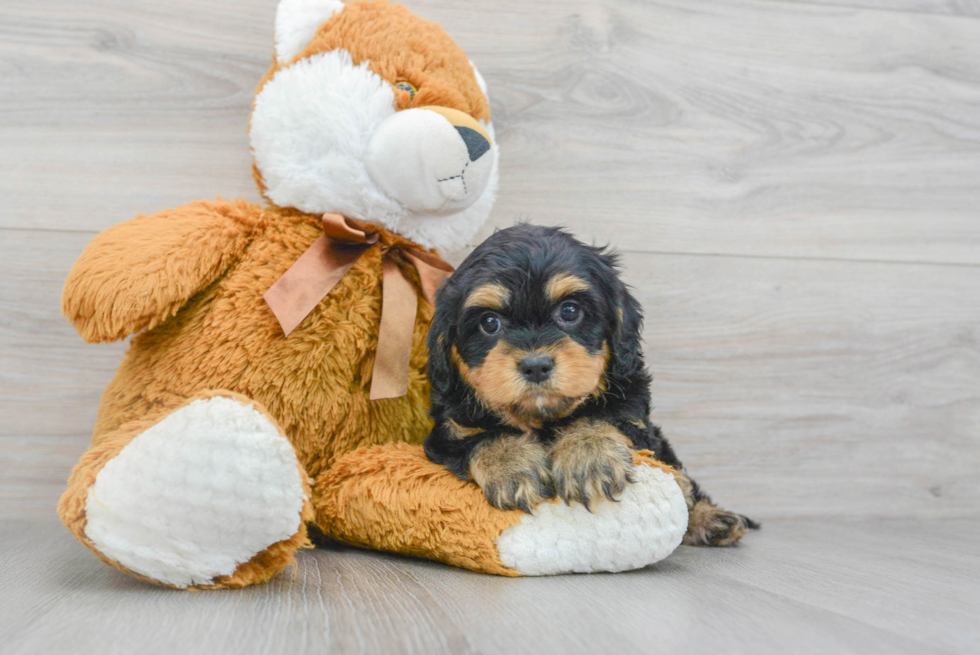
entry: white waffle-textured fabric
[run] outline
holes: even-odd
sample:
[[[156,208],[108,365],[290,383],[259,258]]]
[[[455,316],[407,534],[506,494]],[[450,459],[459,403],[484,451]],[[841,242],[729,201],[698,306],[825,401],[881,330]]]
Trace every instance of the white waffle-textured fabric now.
[[[618,503],[602,498],[592,514],[580,503],[549,502],[538,505],[532,515],[524,515],[519,522],[505,530],[496,541],[501,562],[524,575],[535,576],[568,573],[615,572],[641,568],[664,559],[679,546],[687,528],[688,512],[682,491],[672,476],[660,469],[642,465],[635,467],[636,482],[627,486]]]
[[[223,396],[193,401],[139,435],[100,471],[87,496],[85,533],[100,552],[138,573],[178,587],[210,583],[217,577],[233,573],[237,567],[271,545],[294,536],[298,530],[305,495],[294,449],[266,417],[250,405]]]

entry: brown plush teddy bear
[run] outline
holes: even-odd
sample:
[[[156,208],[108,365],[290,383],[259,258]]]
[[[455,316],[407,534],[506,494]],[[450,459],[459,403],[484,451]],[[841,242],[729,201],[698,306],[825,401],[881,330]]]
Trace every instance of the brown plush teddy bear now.
[[[433,252],[463,247],[487,220],[496,192],[498,158],[484,82],[462,50],[437,26],[382,0],[282,0],[277,12],[274,64],[259,84],[250,125],[255,175],[268,207],[237,201],[197,202],[122,223],[98,235],[75,263],[64,288],[63,311],[88,342],[111,341],[135,335],[116,377],[104,394],[90,448],[75,467],[58,511],[72,533],[104,562],[150,582],[182,588],[238,587],[267,580],[293,561],[295,550],[308,545],[307,526],[346,543],[432,558],[480,571],[509,575],[634,568],[663,558],[678,545],[687,522],[684,498],[669,472],[646,464],[619,504],[606,503],[593,514],[581,507],[545,503],[532,515],[490,508],[479,489],[426,460],[418,445],[429,431],[425,336],[432,316],[431,295],[449,269]]]

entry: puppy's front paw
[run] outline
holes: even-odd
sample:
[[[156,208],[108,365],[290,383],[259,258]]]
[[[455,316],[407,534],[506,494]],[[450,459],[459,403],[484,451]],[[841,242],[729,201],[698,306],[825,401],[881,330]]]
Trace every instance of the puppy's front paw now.
[[[552,476],[557,496],[568,503],[574,500],[580,502],[592,511],[595,503],[602,495],[614,501],[623,492],[627,484],[633,482],[633,461],[626,437],[610,424],[602,421],[582,419],[559,432],[551,451],[552,463]]]
[[[494,439],[479,447],[470,460],[469,468],[470,476],[481,488],[489,503],[501,509],[512,509],[519,508],[528,513],[534,505],[553,495],[546,451],[532,435],[505,436]]]

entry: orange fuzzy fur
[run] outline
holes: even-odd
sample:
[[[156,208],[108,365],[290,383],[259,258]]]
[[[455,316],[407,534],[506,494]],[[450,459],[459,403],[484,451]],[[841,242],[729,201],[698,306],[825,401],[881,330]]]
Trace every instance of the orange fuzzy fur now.
[[[514,576],[519,574],[499,561],[495,541],[504,529],[520,520],[522,513],[518,510],[503,511],[489,505],[479,487],[459,479],[443,467],[428,461],[419,445],[391,444],[387,446],[360,449],[342,457],[331,470],[316,481],[314,504],[318,526],[333,537],[348,544],[430,558],[480,572]]]
[[[381,308],[381,261],[379,248],[368,249],[344,278],[287,339],[261,296],[322,232],[317,217],[290,210],[234,203],[239,220],[233,239],[229,239],[226,215],[233,203],[200,202],[130,221],[148,235],[167,233],[167,239],[132,240],[122,224],[97,237],[72,269],[65,287],[65,313],[83,335],[117,334],[129,320],[156,326],[135,336],[116,377],[106,389],[95,427],[93,444],[128,421],[162,417],[205,389],[227,389],[259,402],[284,427],[311,479],[328,467],[336,457],[362,446],[397,441],[420,442],[432,425],[427,413],[429,388],[424,370],[427,354],[424,341],[433,308],[421,300],[412,349],[408,395],[398,398],[370,402],[368,395]],[[233,246],[239,253],[216,280],[201,274],[206,259],[224,260],[216,253]],[[382,250],[397,244],[414,244],[388,231],[381,230]],[[418,287],[417,271],[399,258],[404,275]],[[141,294],[128,291],[131,283],[149,290],[144,306],[137,304]],[[194,294],[175,314],[170,308],[181,293]],[[79,314],[74,307],[98,306],[101,311]],[[174,242],[183,244],[178,256],[168,246]],[[125,293],[121,302],[111,296],[121,288]],[[212,225],[211,233],[199,227],[201,221]]]
[[[381,251],[398,244],[416,245],[383,229],[379,248],[369,248],[342,280],[287,339],[261,296],[321,233],[319,218],[292,210],[220,201],[194,203],[118,225],[96,237],[74,266],[65,285],[63,311],[88,341],[107,341],[138,331],[116,376],[104,393],[90,448],[76,468],[58,510],[63,520],[81,541],[92,548],[83,531],[85,498],[99,470],[139,433],[209,389],[226,390],[256,403],[282,428],[293,445],[305,474],[314,480],[339,457],[360,447],[395,442],[420,442],[429,431],[426,334],[433,308],[421,299],[413,340],[408,392],[405,397],[375,401],[368,399],[381,305]],[[292,553],[305,542],[305,532],[277,549],[285,552],[259,554],[246,580],[256,583],[271,576],[292,562]],[[418,289],[418,272],[397,254],[391,255]],[[226,581],[216,581],[216,586],[241,586],[242,571]]]

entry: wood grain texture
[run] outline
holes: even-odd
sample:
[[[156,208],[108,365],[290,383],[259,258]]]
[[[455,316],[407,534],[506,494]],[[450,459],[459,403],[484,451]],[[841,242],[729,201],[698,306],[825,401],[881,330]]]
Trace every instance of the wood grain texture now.
[[[87,345],[60,312],[61,288],[73,263],[93,235],[86,233],[9,230],[3,232],[0,253],[0,349],[3,365],[0,370],[0,438],[40,435],[46,436],[90,434],[102,391],[114,374],[124,349],[124,343]]]
[[[807,2],[815,4],[830,5],[845,7],[856,7],[895,12],[908,13],[943,14],[973,17],[980,17],[980,4],[972,0],[799,0],[803,2]]]
[[[495,215],[501,225],[526,215],[540,222],[569,224],[585,235],[615,235],[634,250],[980,263],[980,224],[974,219],[980,202],[980,23],[972,17],[765,0],[729,0],[633,2],[626,0],[497,0],[481,12],[464,3],[418,0],[411,8],[445,25],[479,64],[491,87],[502,153],[502,197]],[[8,201],[0,226],[99,230],[129,217],[200,197],[256,197],[249,175],[247,120],[253,90],[270,57],[273,0],[197,4],[145,0],[29,3],[5,0],[0,57],[7,83],[1,93],[0,191]]]
[[[0,436],[0,522],[16,518],[38,521],[51,521],[57,516],[57,503],[66,486],[70,472],[88,446],[88,438],[82,435],[64,436],[27,435],[27,436]]]
[[[318,550],[299,553],[298,566],[263,586],[230,592],[187,593],[154,588],[103,566],[58,524],[0,524],[0,529],[0,632],[5,654],[14,655],[44,652],[155,653],[424,653],[543,654],[691,652],[814,653],[971,653],[980,648],[980,634],[973,613],[980,599],[980,560],[972,547],[980,535],[977,521],[855,522],[773,523],[739,547],[725,550],[682,547],[667,560],[644,570],[624,574],[513,579],[471,574],[437,564],[353,550]]]
[[[974,267],[916,266],[853,262],[629,254],[624,260],[628,277],[646,311],[645,346],[653,376],[654,420],[663,426],[689,470],[721,501],[763,516],[977,516],[980,509],[980,345],[980,270]]]
[[[513,178],[504,178],[505,199],[496,216],[525,212],[537,221],[570,224],[580,231],[614,238],[634,250],[976,263],[980,160],[977,144],[980,93],[974,48],[980,47],[977,20],[780,2],[620,3],[577,5],[561,18],[549,14],[543,23],[554,26],[548,47],[534,51],[527,66],[518,61],[496,75],[505,110],[504,162]],[[523,16],[514,9],[508,26],[516,31]]]

